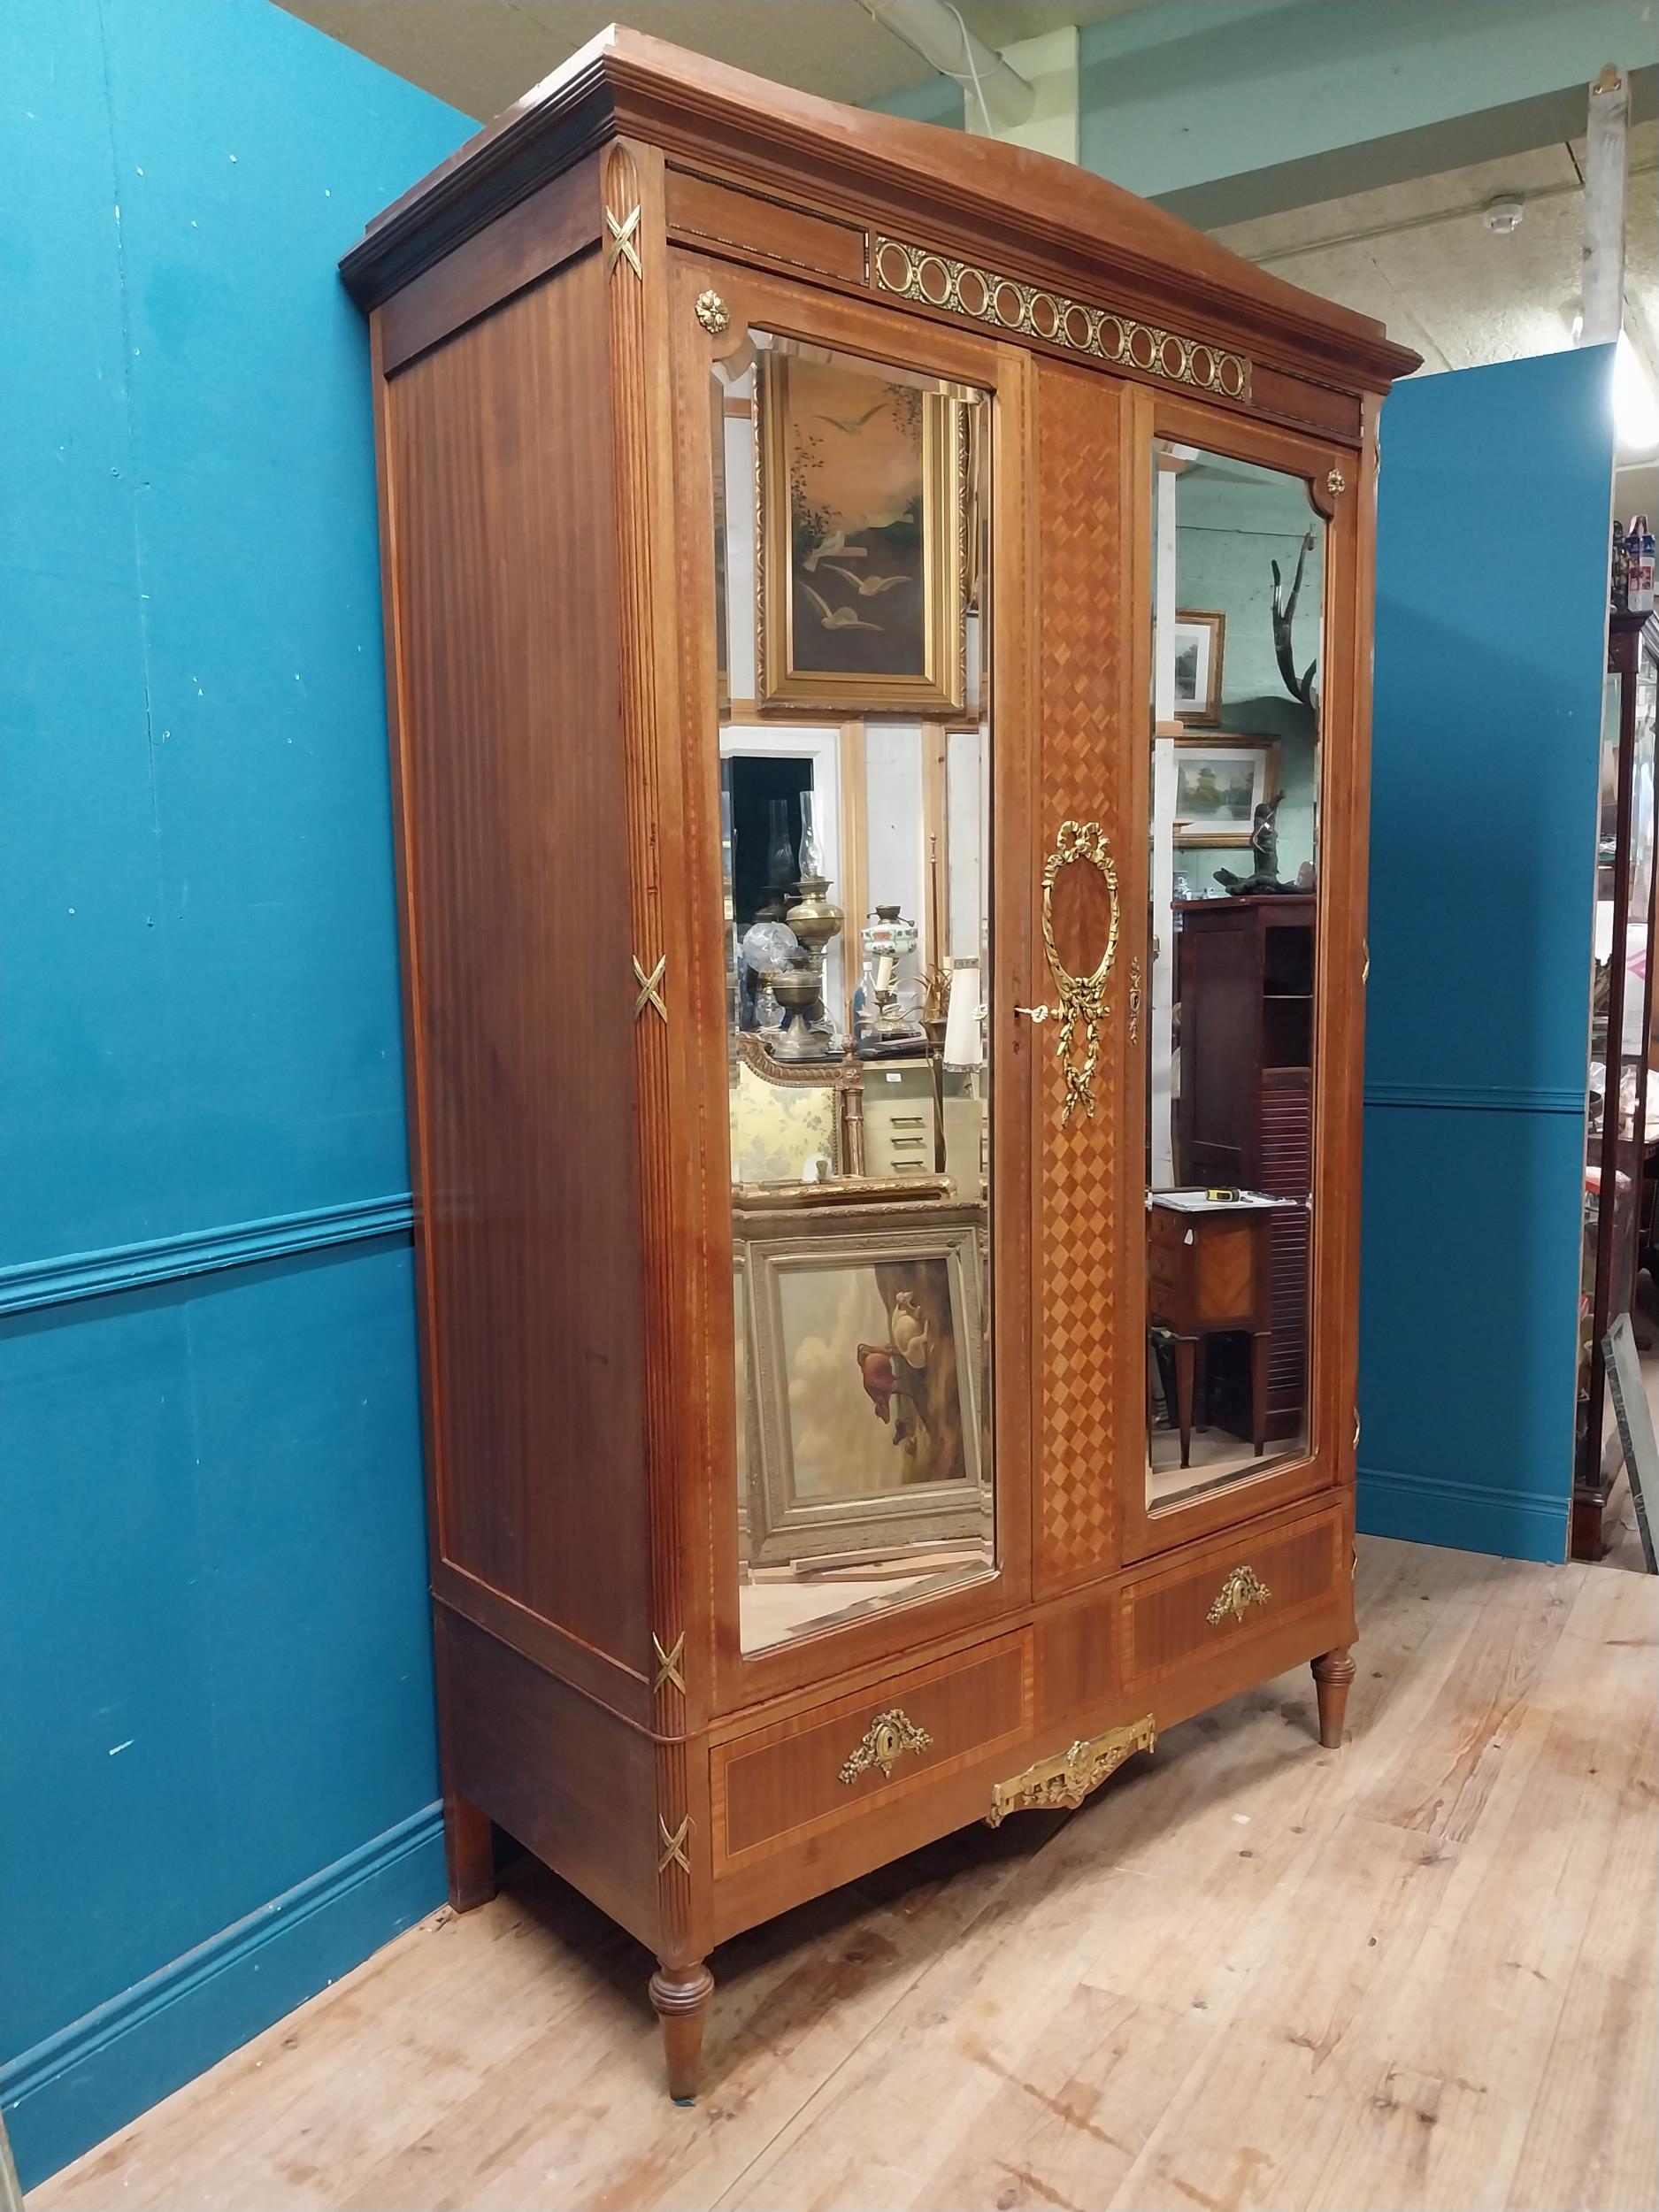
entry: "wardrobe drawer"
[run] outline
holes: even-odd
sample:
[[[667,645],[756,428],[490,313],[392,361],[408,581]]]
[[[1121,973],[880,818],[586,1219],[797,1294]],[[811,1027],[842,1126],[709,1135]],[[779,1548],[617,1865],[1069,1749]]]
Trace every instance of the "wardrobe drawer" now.
[[[746,1855],[792,1846],[912,1793],[999,1747],[1022,1740],[1032,1727],[1033,1675],[1030,1633],[1025,1630],[833,1701],[713,1747],[710,1757],[715,1870]]]
[[[1329,1604],[1340,1594],[1348,1571],[1342,1509],[1339,1506],[1264,1533],[1238,1532],[1194,1561],[1144,1574],[1124,1589],[1120,1600],[1124,1687],[1135,1689],[1196,1660],[1225,1652]]]

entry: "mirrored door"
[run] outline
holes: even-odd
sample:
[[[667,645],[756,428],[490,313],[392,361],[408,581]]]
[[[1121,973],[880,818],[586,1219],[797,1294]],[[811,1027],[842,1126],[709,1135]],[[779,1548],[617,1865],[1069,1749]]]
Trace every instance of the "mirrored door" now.
[[[720,348],[710,384],[718,707],[705,758],[719,786],[736,1419],[727,1509],[736,1520],[740,1647],[749,1655],[951,1592],[996,1571],[992,1406],[992,1002],[988,472],[993,408],[985,390],[754,323]]]
[[[1219,1491],[1308,1456],[1314,1332],[1310,1260],[1317,1102],[1316,1056],[1320,899],[1321,680],[1326,527],[1302,477],[1166,437],[1155,442],[1148,942],[1146,1479],[1148,1515],[1172,1516]]]

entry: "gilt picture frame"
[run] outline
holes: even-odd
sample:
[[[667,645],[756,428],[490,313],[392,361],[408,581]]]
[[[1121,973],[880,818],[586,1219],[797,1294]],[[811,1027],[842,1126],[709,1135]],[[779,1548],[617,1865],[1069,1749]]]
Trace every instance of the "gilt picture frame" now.
[[[966,710],[966,403],[933,380],[779,340],[757,357],[757,694],[761,708],[825,707],[843,714],[873,711],[957,715]]]
[[[749,1558],[757,1568],[833,1554],[902,1554],[908,1547],[991,1540],[992,1505],[982,1430],[985,1348],[981,1327],[984,1239],[978,1209],[951,1201],[820,1217],[734,1208],[734,1238],[748,1299],[749,1393],[753,1411],[748,1488]],[[836,1457],[838,1440],[852,1448]]]
[[[1220,611],[1178,608],[1174,619],[1174,716],[1186,725],[1217,726],[1221,720],[1225,638],[1225,614]]]
[[[1256,808],[1279,793],[1280,746],[1278,741],[1219,733],[1190,733],[1175,740],[1175,772],[1171,832],[1173,846],[1183,849],[1245,848],[1249,845]]]

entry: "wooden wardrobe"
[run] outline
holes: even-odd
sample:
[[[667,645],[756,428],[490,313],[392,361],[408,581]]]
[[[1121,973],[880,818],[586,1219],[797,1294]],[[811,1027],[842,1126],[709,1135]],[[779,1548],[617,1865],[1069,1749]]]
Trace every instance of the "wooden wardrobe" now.
[[[726,1937],[966,1823],[1079,1801],[1162,1730],[1298,1663],[1313,1663],[1322,1743],[1340,1743],[1354,1626],[1351,1570],[1368,699],[1377,410],[1391,380],[1417,365],[1369,320],[1294,289],[1097,177],[1008,145],[841,108],[612,28],[380,216],[342,265],[372,325],[446,1829],[456,1909],[492,1893],[492,1824],[510,1832],[647,1946],[673,2095],[695,2093],[713,1952]],[[1248,830],[1258,749],[1216,727],[1213,761],[1174,749],[1198,652],[1225,703],[1218,627],[1187,640],[1181,603],[1229,607],[1225,651],[1247,680],[1265,636],[1265,549],[1303,524],[1317,553],[1296,645],[1322,672],[1310,760],[1318,870],[1308,1221],[1308,1390],[1294,1430],[1260,1457],[1217,1428],[1171,1474],[1147,1305],[1147,1194],[1173,1183],[1172,836]],[[771,880],[782,939],[741,911],[752,761],[792,789]],[[1177,464],[1188,521],[1160,506],[1158,479]]]

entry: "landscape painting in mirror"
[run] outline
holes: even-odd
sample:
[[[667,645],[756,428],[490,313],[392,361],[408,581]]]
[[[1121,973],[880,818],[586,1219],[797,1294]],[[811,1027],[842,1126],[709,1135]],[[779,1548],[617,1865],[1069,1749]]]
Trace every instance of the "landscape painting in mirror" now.
[[[1222,611],[1179,610],[1174,618],[1173,667],[1173,714],[1185,723],[1213,724],[1219,721],[1225,661],[1225,615]]]
[[[1187,737],[1175,741],[1172,833],[1177,846],[1215,847],[1248,845],[1256,809],[1278,795],[1279,743],[1272,741],[1231,741],[1219,737]]]

